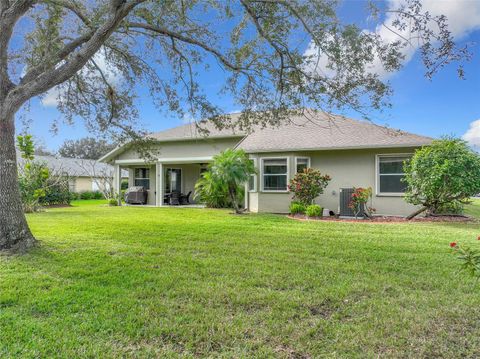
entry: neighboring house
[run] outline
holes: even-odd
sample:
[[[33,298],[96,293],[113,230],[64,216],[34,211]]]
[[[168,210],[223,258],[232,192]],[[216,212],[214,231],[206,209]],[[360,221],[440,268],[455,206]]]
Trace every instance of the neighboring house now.
[[[93,160],[57,157],[51,156],[43,156],[35,155],[35,161],[44,162],[50,170],[56,174],[67,176],[69,179],[69,183],[70,191],[78,193],[88,191],[104,191],[104,189],[111,187],[113,183],[114,167],[108,164]],[[123,178],[128,178],[128,172],[123,170],[122,175]],[[18,158],[20,164],[23,160],[19,155]]]
[[[431,142],[431,138],[382,127],[367,121],[361,121],[315,112],[313,117],[296,117],[277,128],[259,129],[250,134],[231,130],[217,130],[208,121],[204,124],[210,131],[208,138],[200,135],[194,124],[184,125],[151,135],[158,141],[156,161],[147,164],[130,146],[118,147],[99,160],[115,165],[117,178],[121,169],[129,169],[129,185],[142,185],[148,189],[148,205],[164,206],[164,195],[174,190],[186,193],[194,190],[194,185],[214,155],[228,148],[244,149],[253,160],[258,172],[249,182],[245,205],[252,212],[287,213],[293,196],[286,187],[294,174],[306,167],[312,167],[333,178],[324,193],[316,199],[316,203],[337,213],[348,215],[352,213],[348,206],[350,192],[353,187],[373,187],[372,205],[381,215],[407,215],[415,209],[402,199],[405,185],[401,180],[403,176],[403,161],[409,158],[416,149]],[[240,114],[232,114],[232,121]],[[118,189],[119,183],[116,179],[115,184]]]

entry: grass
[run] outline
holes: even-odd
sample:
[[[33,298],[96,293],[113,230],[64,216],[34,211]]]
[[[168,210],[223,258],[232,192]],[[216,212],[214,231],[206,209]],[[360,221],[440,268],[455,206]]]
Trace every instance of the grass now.
[[[53,209],[27,217],[41,246],[25,256],[0,256],[0,358],[39,357],[256,357],[308,358],[401,357],[429,358],[476,357],[480,356],[480,289],[471,278],[458,273],[459,263],[451,253],[448,244],[453,240],[474,246],[480,232],[478,223],[466,224],[424,223],[392,224],[299,222],[277,215],[232,215],[222,210],[167,208],[106,207],[103,202],[76,202],[73,207]],[[476,202],[468,211],[479,214],[480,203]]]

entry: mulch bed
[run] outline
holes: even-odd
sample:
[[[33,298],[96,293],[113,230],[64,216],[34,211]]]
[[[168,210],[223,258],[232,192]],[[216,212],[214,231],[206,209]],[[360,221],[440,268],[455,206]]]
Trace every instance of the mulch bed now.
[[[286,217],[293,219],[303,221],[324,221],[345,222],[368,223],[399,223],[422,222],[471,222],[476,220],[472,217],[464,216],[447,216],[449,215],[441,216],[417,217],[411,220],[407,220],[405,217],[393,216],[376,216],[371,219],[340,218],[334,217],[335,216],[327,217],[308,217],[305,215],[295,214],[297,215],[289,215]]]

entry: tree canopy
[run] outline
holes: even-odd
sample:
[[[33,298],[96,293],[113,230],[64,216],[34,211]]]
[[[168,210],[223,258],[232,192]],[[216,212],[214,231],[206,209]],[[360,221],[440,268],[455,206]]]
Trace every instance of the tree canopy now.
[[[72,140],[67,140],[59,147],[58,154],[63,157],[71,158],[86,159],[91,159],[96,160],[106,154],[113,149],[115,145],[107,142],[106,140],[98,139],[91,137],[80,138],[82,139]]]

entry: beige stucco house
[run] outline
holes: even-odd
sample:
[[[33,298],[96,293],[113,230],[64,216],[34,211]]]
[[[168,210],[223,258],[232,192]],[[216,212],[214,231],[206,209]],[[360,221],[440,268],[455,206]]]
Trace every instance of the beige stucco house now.
[[[88,159],[64,158],[66,157],[35,155],[35,160],[43,163],[52,171],[57,174],[67,176],[69,181],[69,188],[71,192],[79,193],[89,191],[103,191],[107,188],[111,187],[113,183],[114,167],[108,164]],[[122,178],[128,178],[128,172],[124,170],[122,173]],[[23,160],[18,154],[19,163],[21,164]]]
[[[294,174],[306,167],[313,167],[333,178],[324,192],[315,200],[320,205],[342,215],[349,215],[348,202],[352,187],[371,187],[373,191],[372,205],[380,215],[407,215],[415,209],[403,200],[404,189],[402,163],[418,148],[431,143],[431,138],[382,127],[367,121],[361,121],[315,112],[314,116],[294,118],[277,128],[258,129],[250,133],[228,129],[217,130],[207,120],[202,126],[211,130],[206,138],[193,123],[153,134],[157,142],[155,161],[146,163],[131,146],[121,146],[99,160],[115,166],[116,188],[120,186],[119,175],[122,169],[129,170],[129,186],[144,186],[148,191],[148,205],[165,206],[164,195],[174,190],[186,193],[193,191],[196,182],[212,160],[213,156],[228,148],[244,149],[254,162],[258,173],[252,176],[248,184],[245,205],[251,212],[287,213],[292,197],[287,186]],[[239,115],[232,114],[232,119]]]

